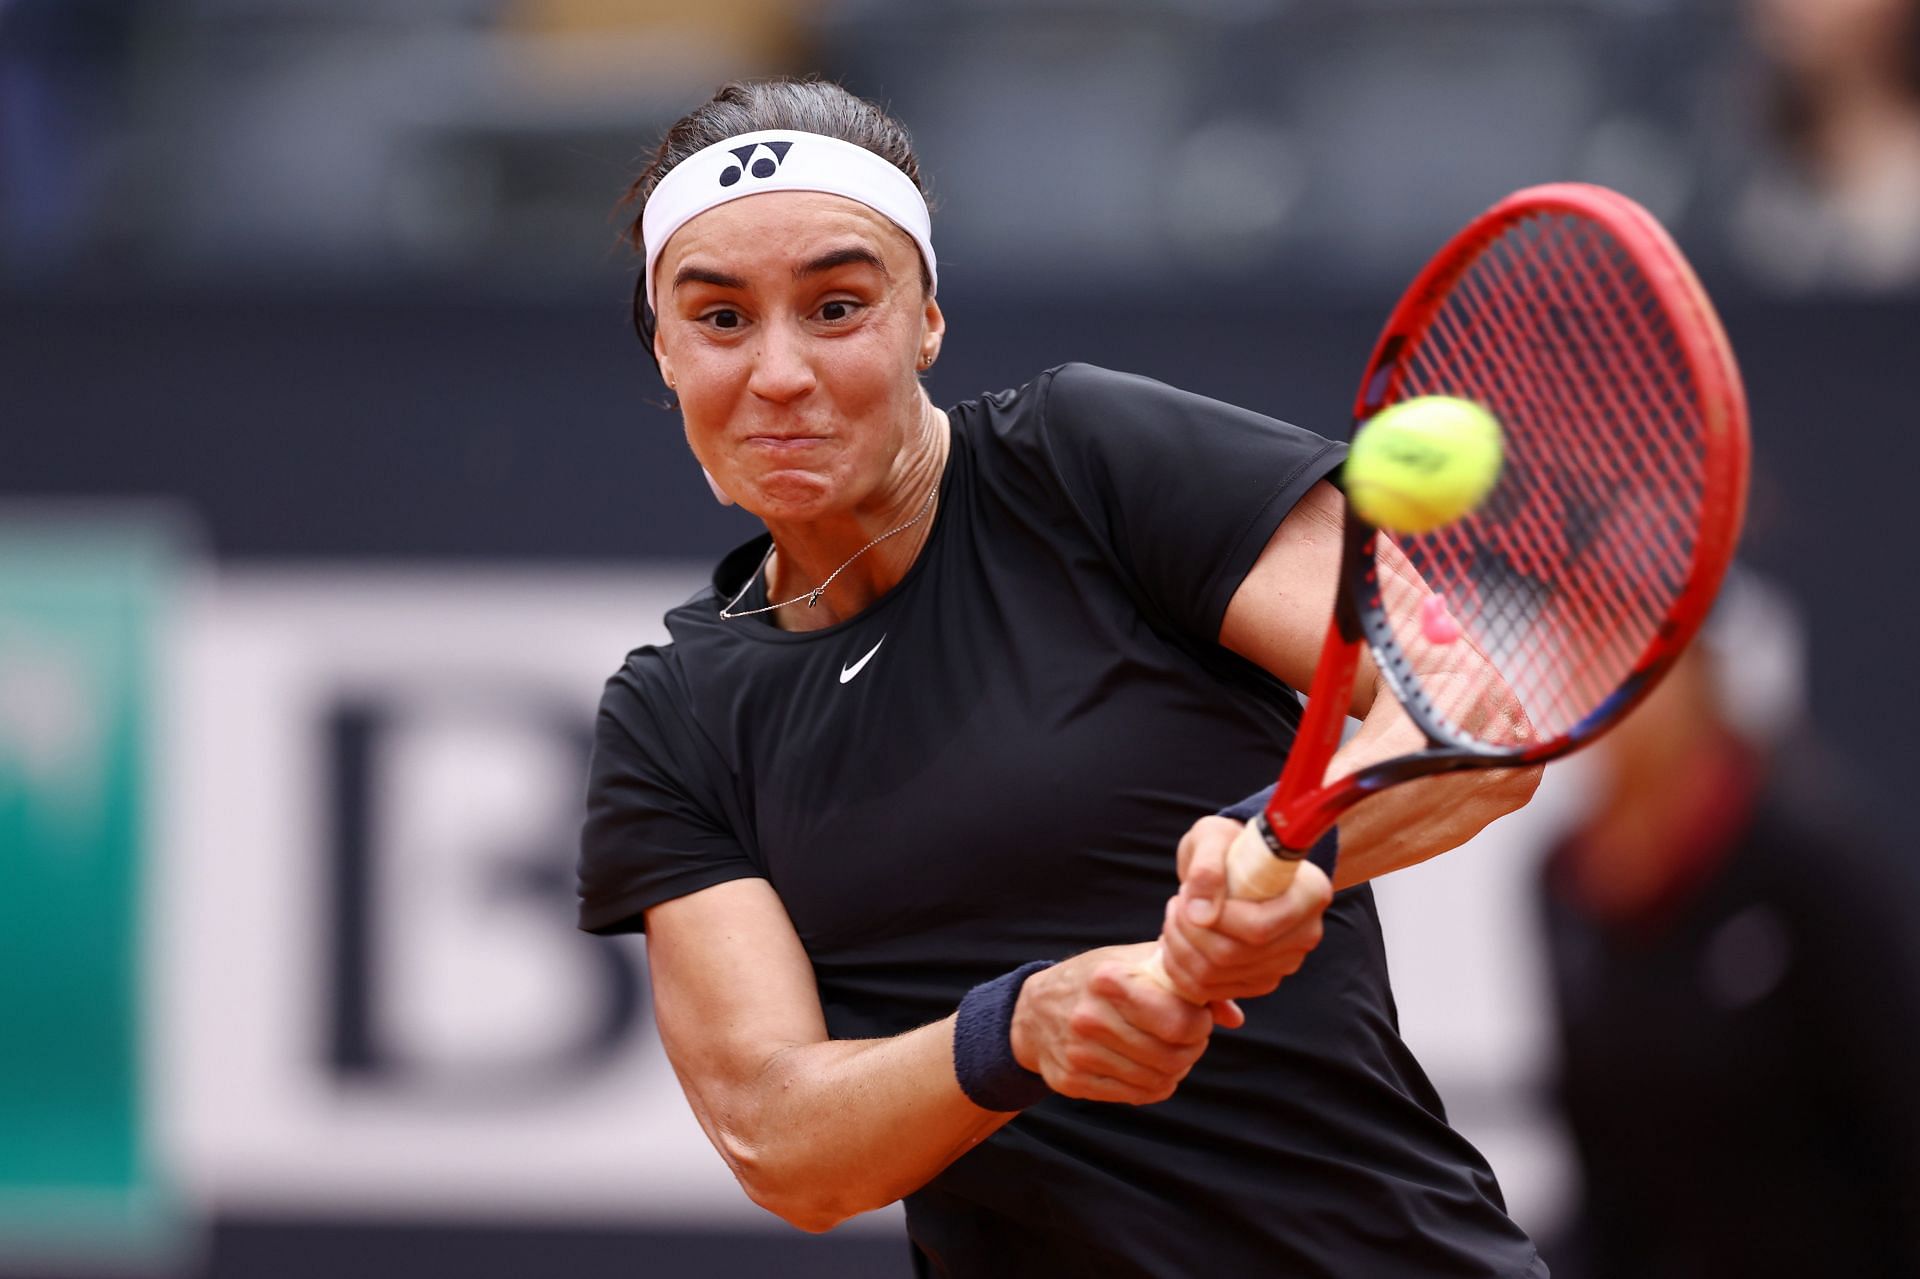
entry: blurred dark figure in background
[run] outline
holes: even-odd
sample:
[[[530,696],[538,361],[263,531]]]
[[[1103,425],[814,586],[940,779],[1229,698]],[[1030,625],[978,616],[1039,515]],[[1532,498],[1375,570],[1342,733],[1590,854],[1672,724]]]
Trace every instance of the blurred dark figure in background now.
[[[134,29],[132,0],[0,0],[0,269],[13,278],[49,276],[73,265],[104,218],[111,221],[104,196],[112,163],[111,138],[125,124],[125,73]]]
[[[1556,1279],[1684,1279],[1920,1275],[1920,939],[1909,869],[1858,839],[1804,796],[1808,752],[1787,746],[1799,718],[1803,676],[1799,624],[1785,600],[1751,578],[1735,576],[1701,639],[1653,696],[1592,752],[1591,801],[1580,827],[1551,854],[1542,885],[1563,1052],[1559,1088],[1586,1182],[1585,1212],[1552,1257]]]
[[[1774,148],[1751,175],[1733,210],[1735,247],[1757,279],[1790,288],[1842,288],[1873,291],[1920,288],[1920,0],[1746,0],[1747,27],[1771,70],[1767,107]]]

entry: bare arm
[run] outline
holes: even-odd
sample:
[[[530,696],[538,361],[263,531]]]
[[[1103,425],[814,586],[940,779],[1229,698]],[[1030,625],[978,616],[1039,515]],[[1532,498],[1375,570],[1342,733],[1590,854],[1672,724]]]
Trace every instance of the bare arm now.
[[[781,903],[765,880],[745,879],[723,883],[647,911],[650,969],[660,1034],[699,1123],[752,1199],[798,1227],[818,1231],[911,1193],[1014,1115],[982,1109],[965,1097],[954,1075],[953,1016],[888,1039],[830,1040],[808,959]],[[1022,987],[1014,1018],[1014,1055],[1063,1094],[1136,1103],[1168,1096],[1205,1046],[1210,1017],[1131,975],[1147,945],[1092,951],[1036,974]]]
[[[1341,547],[1345,500],[1331,485],[1318,483],[1282,522],[1229,605],[1220,634],[1221,643],[1298,689],[1309,687],[1331,615]],[[1341,848],[1336,887],[1344,887],[1416,863],[1461,844],[1499,816],[1525,804],[1539,782],[1539,767],[1456,773],[1388,788],[1355,807],[1340,820]],[[1336,778],[1374,762],[1423,748],[1425,739],[1378,677],[1370,659],[1363,656],[1349,713],[1361,717],[1360,728],[1334,756],[1327,774]],[[1493,718],[1525,719],[1499,674],[1467,642],[1410,653],[1429,689],[1464,685],[1465,697],[1447,696],[1448,703],[1468,708],[1459,717],[1468,729]],[[1402,553],[1384,540],[1380,557],[1383,596],[1388,611],[1396,617],[1416,611],[1427,590]]]

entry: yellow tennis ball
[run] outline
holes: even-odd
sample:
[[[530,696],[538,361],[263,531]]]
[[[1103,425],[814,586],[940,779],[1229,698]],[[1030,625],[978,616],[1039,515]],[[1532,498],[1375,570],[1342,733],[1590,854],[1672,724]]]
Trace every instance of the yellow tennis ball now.
[[[1356,433],[1343,469],[1343,487],[1353,508],[1372,525],[1395,532],[1418,535],[1468,515],[1485,497],[1498,479],[1503,455],[1501,430],[1494,416],[1476,402],[1432,394],[1395,403],[1366,422]]]

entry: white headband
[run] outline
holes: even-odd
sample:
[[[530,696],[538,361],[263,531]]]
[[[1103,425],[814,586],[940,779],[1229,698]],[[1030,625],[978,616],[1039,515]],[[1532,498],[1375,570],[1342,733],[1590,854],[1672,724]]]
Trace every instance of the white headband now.
[[[815,191],[842,196],[872,208],[899,226],[918,245],[932,282],[938,286],[928,207],[913,181],[895,165],[865,148],[836,138],[792,130],[764,130],[737,135],[703,149],[675,166],[658,184],[647,200],[642,219],[647,303],[657,314],[653,270],[665,245],[676,231],[704,211],[731,200],[768,191]]]

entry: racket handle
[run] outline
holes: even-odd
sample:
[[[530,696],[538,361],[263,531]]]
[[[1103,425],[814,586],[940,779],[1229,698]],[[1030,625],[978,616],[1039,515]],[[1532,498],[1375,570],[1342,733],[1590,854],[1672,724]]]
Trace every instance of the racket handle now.
[[[1228,850],[1226,861],[1228,898],[1238,900],[1267,900],[1285,893],[1296,876],[1299,860],[1276,856],[1269,848],[1259,829],[1265,818],[1257,817],[1245,825]],[[1138,970],[1141,976],[1170,991],[1174,988],[1164,966],[1164,945],[1158,946]]]
[[[1284,894],[1295,879],[1301,856],[1284,857],[1274,854],[1263,833],[1266,828],[1265,815],[1259,815],[1245,824],[1227,853],[1228,897],[1240,900],[1267,900]]]

